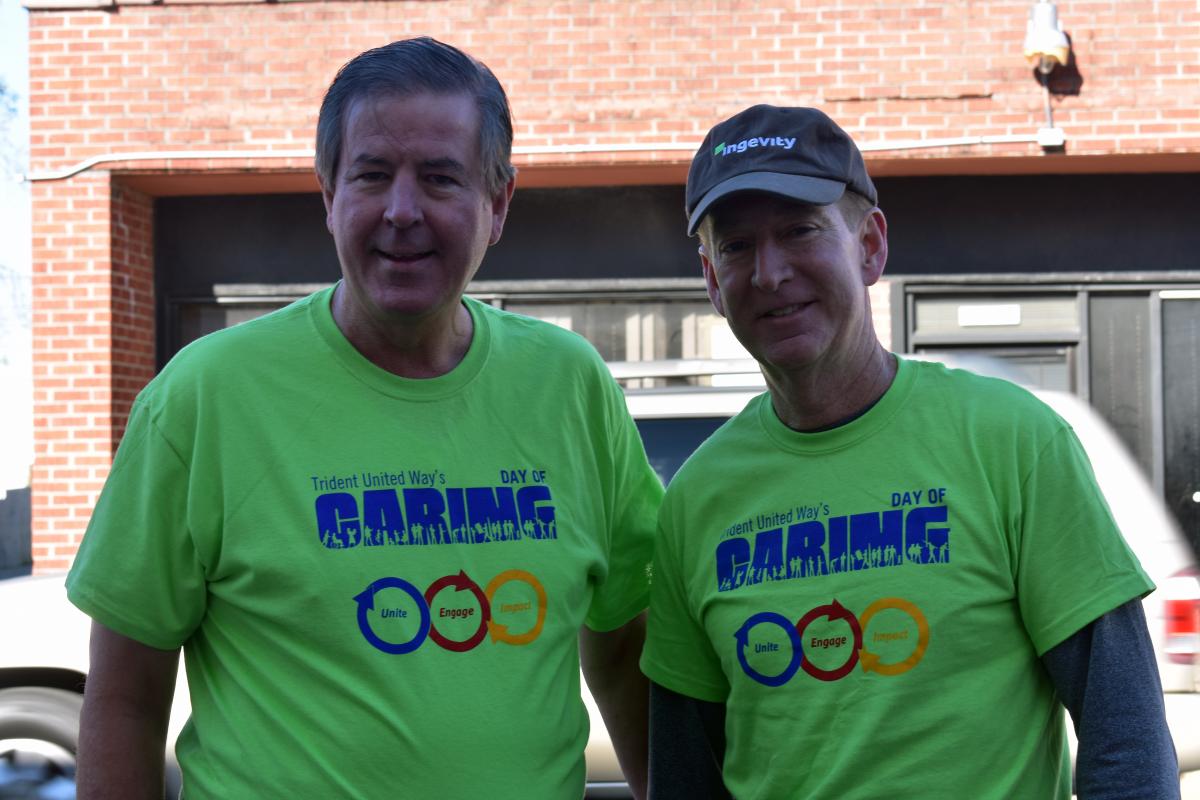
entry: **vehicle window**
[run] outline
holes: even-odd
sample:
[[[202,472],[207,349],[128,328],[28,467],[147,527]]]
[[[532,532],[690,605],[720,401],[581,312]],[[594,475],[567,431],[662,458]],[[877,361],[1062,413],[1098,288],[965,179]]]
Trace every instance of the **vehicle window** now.
[[[649,462],[665,485],[669,482],[681,465],[697,446],[726,421],[727,417],[704,417],[700,418],[661,418],[639,419],[636,423],[642,438]]]

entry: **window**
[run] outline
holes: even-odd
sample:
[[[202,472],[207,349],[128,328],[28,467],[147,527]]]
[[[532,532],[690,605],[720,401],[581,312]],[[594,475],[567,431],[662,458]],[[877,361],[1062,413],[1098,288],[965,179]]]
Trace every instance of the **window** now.
[[[606,361],[642,363],[686,360],[749,359],[722,317],[713,310],[700,280],[664,281],[651,280],[598,286],[569,281],[478,283],[469,288],[470,295],[507,310],[553,323],[586,337]],[[169,315],[172,332],[168,357],[190,342],[208,333],[259,317],[321,287],[306,285],[246,285],[216,285],[213,297],[175,300]],[[694,374],[682,376],[663,374],[664,370],[646,369],[650,376],[621,378],[628,388],[645,388],[681,384],[705,385],[756,382],[759,376],[756,367],[746,375],[715,375]]]

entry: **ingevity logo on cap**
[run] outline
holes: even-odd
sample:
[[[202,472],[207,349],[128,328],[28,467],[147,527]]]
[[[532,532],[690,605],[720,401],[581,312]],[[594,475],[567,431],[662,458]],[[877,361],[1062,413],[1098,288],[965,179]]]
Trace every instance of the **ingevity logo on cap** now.
[[[723,198],[744,191],[765,192],[812,204],[824,205],[836,202],[849,189],[877,203],[877,195],[857,146],[837,124],[817,108],[779,107],[762,104],[746,109],[712,128],[694,157],[689,172],[685,195],[685,207],[688,218],[688,234],[692,236],[711,206]]]
[[[724,142],[714,148],[713,156],[728,155],[745,152],[747,149],[761,147],[777,147],[789,150],[795,145],[796,139],[776,136],[774,137],[755,137],[743,140],[734,144],[728,145]]]

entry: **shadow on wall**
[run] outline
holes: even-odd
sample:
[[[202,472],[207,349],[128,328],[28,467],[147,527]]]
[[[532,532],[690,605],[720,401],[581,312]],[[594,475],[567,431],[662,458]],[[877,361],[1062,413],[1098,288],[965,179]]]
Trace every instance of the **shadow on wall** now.
[[[6,491],[0,501],[0,579],[22,575],[30,574],[32,566],[31,535],[31,490],[27,488]]]

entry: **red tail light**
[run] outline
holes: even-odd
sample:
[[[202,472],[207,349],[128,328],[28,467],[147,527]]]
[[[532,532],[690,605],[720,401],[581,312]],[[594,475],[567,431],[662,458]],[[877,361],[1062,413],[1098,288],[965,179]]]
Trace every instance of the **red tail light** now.
[[[1189,568],[1174,575],[1166,581],[1164,588],[1165,601],[1164,605],[1166,629],[1165,651],[1170,661],[1177,663],[1194,663],[1200,650],[1200,570]]]

